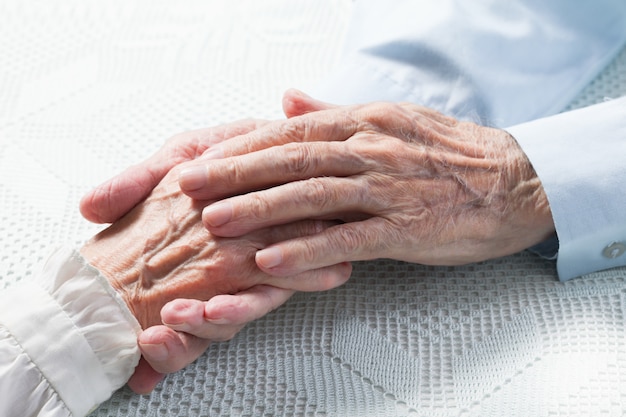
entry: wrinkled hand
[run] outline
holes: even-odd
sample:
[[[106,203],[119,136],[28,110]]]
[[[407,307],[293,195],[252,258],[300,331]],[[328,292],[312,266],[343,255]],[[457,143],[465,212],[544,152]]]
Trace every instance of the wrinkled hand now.
[[[251,132],[269,123],[265,120],[247,119],[208,128],[185,132],[176,135],[169,139],[154,155],[142,162],[129,168],[98,186],[88,192],[80,201],[80,212],[87,220],[97,223],[111,223],[117,220],[146,198],[172,168],[184,162],[194,160],[217,144]],[[328,107],[319,101],[316,107],[301,100],[302,92],[291,90],[285,93],[283,100],[283,105],[288,118]]]
[[[81,200],[80,207],[81,214],[88,220],[97,223],[111,223],[117,220],[146,198],[149,194],[173,167],[183,162],[195,159],[213,145],[253,130],[267,123],[266,120],[244,120],[209,128],[180,133],[171,138],[151,157],[137,165],[129,167],[125,171],[103,183],[87,193]]]
[[[206,320],[199,322],[197,313],[183,317],[180,312],[174,318],[167,315],[177,311],[178,301],[173,301],[162,313],[162,318],[169,323],[185,321],[196,324],[186,332],[177,332],[163,325],[150,327],[140,334],[138,341],[143,354],[143,359],[129,382],[130,388],[140,393],[148,393],[162,378],[164,373],[178,371],[201,355],[211,342],[230,338],[248,322],[260,317],[279,306],[292,295],[292,290],[261,285],[238,294],[217,296],[208,301],[204,307]],[[161,149],[148,159],[137,165],[131,167],[87,193],[81,200],[80,209],[85,218],[95,223],[111,223],[119,219],[147,197],[168,172],[176,165],[196,158],[212,146],[260,127],[269,122],[261,120],[243,120],[228,124],[179,134],[171,138]],[[291,114],[296,115],[300,111],[310,110],[292,107]],[[289,102],[289,92],[285,97],[285,102]],[[180,300],[184,306],[187,300]],[[189,309],[180,311],[192,313]]]
[[[208,230],[219,236],[236,236],[301,219],[339,219],[344,222],[315,235],[286,239],[256,253],[256,262],[264,271],[277,276],[286,276],[346,261],[388,258],[425,264],[450,265],[469,263],[512,254],[542,241],[553,233],[554,227],[546,196],[536,175],[522,150],[507,132],[458,121],[432,110],[411,104],[376,103],[332,108],[302,95],[295,99],[292,93],[290,108],[320,110],[279,122],[273,122],[254,131],[215,146],[197,162],[188,164],[181,176],[180,185],[188,195],[197,199],[224,199],[204,208],[203,221]]]
[[[321,231],[328,225],[322,222],[297,222],[286,226],[255,232],[239,238],[219,238],[206,231],[201,222],[201,211],[206,202],[195,201],[182,194],[178,185],[179,170],[173,169],[144,201],[119,220],[89,241],[81,250],[82,255],[106,276],[125,301],[144,329],[164,322],[176,327],[184,324],[176,318],[184,299],[213,300],[213,296],[226,297],[226,302],[215,297],[217,309],[203,304],[204,314],[192,316],[213,322],[216,331],[210,340],[222,340],[230,337],[248,321],[281,304],[296,290],[321,290],[340,285],[350,276],[350,265],[346,263],[285,279],[270,276],[257,269],[253,255],[260,249],[278,241]],[[154,332],[140,335],[140,342],[150,347],[173,347],[186,354],[179,362],[174,364],[166,360],[162,367],[181,367],[189,362],[189,354],[199,355],[209,343],[191,334],[164,333],[165,329],[160,326]],[[137,385],[140,390],[150,384],[150,375],[155,376],[153,369],[139,367]],[[159,354],[152,348],[157,370],[159,370]],[[157,340],[166,335],[173,338],[169,343]],[[230,311],[227,303],[237,301]],[[141,385],[142,371],[145,384]],[[169,309],[160,310],[168,304]]]
[[[230,340],[248,323],[261,317],[280,306],[290,298],[294,291],[265,285],[258,285],[234,295],[218,295],[205,302],[188,299],[175,300],[165,305],[161,311],[161,319],[166,325],[152,326],[141,333],[138,339],[139,346],[143,355],[140,365],[136,369],[128,384],[136,393],[149,393],[162,379],[164,374],[180,370],[200,356],[212,342]]]

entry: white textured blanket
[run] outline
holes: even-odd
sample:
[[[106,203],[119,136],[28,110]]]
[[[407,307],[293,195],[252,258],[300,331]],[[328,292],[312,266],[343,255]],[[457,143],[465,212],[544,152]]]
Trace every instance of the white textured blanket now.
[[[626,414],[626,270],[613,270],[565,283],[557,282],[553,263],[525,254],[465,267],[437,268],[387,261],[356,263],[354,276],[346,286],[326,293],[300,294],[274,313],[248,326],[232,341],[215,345],[189,368],[169,376],[151,395],[137,396],[125,388],[94,412],[93,416],[271,416],[278,415],[353,416],[379,415],[454,416],[620,416]],[[67,0],[45,1],[1,0],[0,5],[0,290],[37,271],[52,246],[61,243],[79,244],[99,228],[81,219],[76,207],[83,192],[123,168],[146,157],[176,132],[245,117],[280,117],[281,91],[292,86],[305,88],[324,75],[336,61],[351,8],[351,0],[247,1],[240,0],[126,1]],[[626,51],[572,103],[579,106],[626,93]]]

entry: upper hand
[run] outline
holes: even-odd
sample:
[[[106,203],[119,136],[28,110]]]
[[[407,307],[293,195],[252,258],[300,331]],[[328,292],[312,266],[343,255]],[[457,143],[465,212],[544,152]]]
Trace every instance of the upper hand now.
[[[373,103],[368,105],[336,107],[273,123],[214,147],[211,151],[212,160],[189,163],[181,176],[181,186],[188,195],[202,199],[225,199],[204,208],[203,222],[211,233],[221,236],[237,236],[271,226],[308,218],[339,219],[344,222],[317,234],[282,241],[256,253],[257,264],[268,273],[284,276],[346,261],[371,259],[383,257],[426,264],[463,264],[511,254],[542,241],[554,231],[550,210],[540,182],[526,157],[513,138],[505,131],[458,121],[429,109],[410,104]],[[302,96],[298,108],[322,108],[319,102]]]

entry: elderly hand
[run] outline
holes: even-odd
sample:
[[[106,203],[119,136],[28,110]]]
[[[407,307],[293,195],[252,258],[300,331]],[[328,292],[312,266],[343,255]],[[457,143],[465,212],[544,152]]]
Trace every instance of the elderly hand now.
[[[185,308],[188,300],[172,301],[161,314],[166,323],[195,323],[196,327],[186,332],[177,332],[163,325],[154,326],[144,330],[139,336],[138,341],[143,354],[142,360],[128,385],[137,392],[148,393],[163,377],[162,373],[177,372],[205,351],[211,341],[226,340],[230,338],[248,322],[260,317],[279,306],[293,294],[293,290],[261,285],[237,294],[217,296],[208,301],[204,307],[204,319],[199,321],[198,311]],[[243,120],[228,124],[179,134],[171,138],[161,149],[148,159],[128,169],[87,193],[80,202],[80,210],[85,218],[96,223],[111,223],[119,219],[147,197],[169,171],[182,162],[193,160],[213,145],[256,129],[268,122],[261,120]],[[298,108],[292,108],[292,115],[297,114]],[[189,315],[183,316],[183,311]]]
[[[80,206],[81,213],[87,220],[97,223],[111,223],[117,220],[146,198],[149,194],[172,168],[186,161],[192,161],[214,146],[220,143],[253,131],[270,122],[264,120],[247,119],[208,128],[185,132],[176,135],[169,139],[154,155],[137,165],[129,167],[124,171],[91,190],[81,199]],[[314,105],[310,102],[301,101],[302,93],[296,90],[290,90],[285,93],[283,100],[283,107],[288,117],[292,117],[313,111],[329,108],[326,104],[318,102]]]
[[[206,231],[201,222],[201,211],[206,202],[194,201],[181,193],[178,183],[179,172],[174,168],[144,201],[119,220],[89,241],[81,250],[84,257],[104,275],[121,295],[144,329],[165,323],[175,326],[185,325],[177,319],[185,300],[178,299],[217,300],[217,310],[208,302],[200,319],[214,322],[215,330],[211,340],[224,340],[229,338],[248,321],[281,304],[296,290],[316,290],[338,286],[350,276],[350,264],[342,264],[285,279],[270,276],[257,269],[253,256],[259,249],[280,241],[322,231],[328,225],[323,222],[298,222],[285,226],[256,232],[237,238],[219,238]],[[158,349],[165,334],[175,338],[167,347],[182,343],[178,348],[185,355],[175,363],[166,360],[163,367],[182,367],[198,356],[208,346],[209,340],[202,340],[191,334],[164,333],[165,329],[161,326],[140,336],[140,342],[154,350],[155,364],[159,365]],[[138,391],[149,389],[154,371],[143,363],[135,380]],[[261,304],[263,308],[237,303],[228,311],[228,303],[218,297]]]
[[[209,128],[180,133],[171,138],[151,157],[137,165],[131,167],[88,192],[81,200],[80,205],[81,214],[88,220],[97,223],[111,223],[117,220],[146,198],[149,194],[172,168],[181,163],[195,159],[211,146],[220,142],[251,131],[267,123],[266,120],[244,120]]]
[[[457,121],[429,109],[410,104],[377,103],[332,108],[302,95],[292,95],[290,107],[308,114],[268,124],[254,131],[214,146],[197,161],[186,165],[179,181],[184,192],[197,199],[224,199],[204,208],[203,223],[215,235],[232,237],[301,219],[339,219],[344,222],[317,234],[284,240],[257,252],[255,261],[264,271],[277,276],[287,276],[346,261],[388,258],[425,264],[450,265],[469,263],[511,254],[543,241],[555,231],[546,196],[532,167],[515,140],[505,131]]]
[[[161,309],[161,318],[164,324],[149,327],[139,335],[138,341],[143,357],[135,372],[128,382],[129,387],[138,393],[148,393],[161,381],[165,374],[178,371],[199,357],[209,346],[211,342],[231,340],[246,324],[263,316],[286,302],[296,291],[265,285],[257,285],[251,288],[232,295],[227,294],[217,295],[205,302],[191,299],[178,299],[170,302]],[[347,268],[345,279],[349,277],[350,272]]]
[[[164,324],[149,327],[139,335],[138,342],[143,356],[139,365],[128,382],[129,387],[138,393],[148,393],[160,382],[166,373],[175,372],[183,368],[200,356],[212,342],[229,340],[248,323],[261,317],[278,307],[288,300],[295,291],[266,285],[258,285],[233,295],[217,295],[205,302],[189,299],[179,299],[166,304],[161,310],[161,318]]]

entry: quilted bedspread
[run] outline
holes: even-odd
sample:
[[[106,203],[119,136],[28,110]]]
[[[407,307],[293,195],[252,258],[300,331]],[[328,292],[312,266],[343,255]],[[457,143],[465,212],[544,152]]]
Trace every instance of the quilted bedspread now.
[[[563,283],[557,281],[554,264],[526,252],[501,259],[460,267],[430,267],[386,260],[354,263],[354,274],[348,284],[329,292],[296,294],[286,305],[246,327],[231,341],[212,345],[207,352],[185,370],[169,375],[151,395],[139,396],[124,388],[93,412],[93,416],[405,416],[620,416],[626,414],[626,271],[619,268]],[[0,0],[0,290],[35,273],[56,244],[78,245],[101,228],[82,219],[76,208],[82,193],[125,167],[146,158],[174,133],[247,117],[281,118],[280,96],[287,87],[308,88],[327,73],[337,61],[351,10],[351,0],[183,0],[179,1],[151,0]],[[571,103],[574,108],[626,93],[626,50]]]

